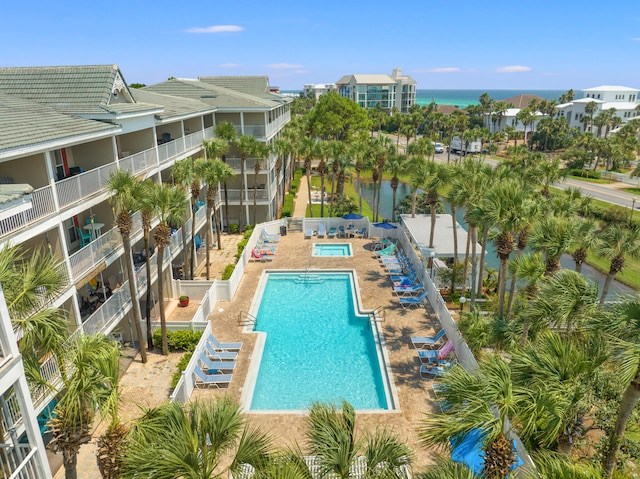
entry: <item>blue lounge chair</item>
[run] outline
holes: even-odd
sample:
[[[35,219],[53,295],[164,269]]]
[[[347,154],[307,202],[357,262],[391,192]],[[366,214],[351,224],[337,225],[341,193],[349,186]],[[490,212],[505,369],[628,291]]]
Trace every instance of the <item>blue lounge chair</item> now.
[[[399,300],[402,307],[405,308],[411,306],[418,306],[423,304],[426,298],[427,294],[427,290],[425,290],[417,297],[400,297]]]
[[[227,351],[239,351],[244,343],[240,342],[220,342],[210,333],[208,340],[209,344],[210,342],[216,350]]]
[[[313,237],[314,232],[312,228],[306,228],[305,233],[305,239],[309,239]]]
[[[435,336],[411,336],[411,342],[415,349],[432,349],[440,343],[443,339],[445,335],[445,330],[441,329]]]
[[[392,244],[381,250],[377,251],[374,252],[374,256],[378,257],[378,258],[390,256],[394,256],[396,249],[396,244]]]
[[[328,238],[335,238],[337,234],[337,230],[335,227],[331,227],[333,228],[330,228],[328,234]]]
[[[224,351],[216,350],[211,343],[207,342],[205,345],[207,356],[212,360],[226,360],[235,361],[238,355],[238,352]]]
[[[318,232],[318,237],[320,238],[324,238],[326,235],[326,227],[324,223],[320,223],[319,225]]]
[[[424,290],[424,286],[421,282],[420,283],[407,286],[394,286],[394,292],[400,296],[403,297],[411,296]]]
[[[421,378],[426,379],[434,379],[439,377],[450,369],[457,363],[454,359],[453,361],[449,362],[449,361],[434,365],[422,364],[420,368],[420,374]]]
[[[338,228],[338,237],[341,238],[346,238],[347,236],[344,225],[340,225]]]
[[[417,272],[412,267],[407,274],[403,275],[390,275],[390,278],[394,285],[395,286],[399,286],[407,284],[414,284],[417,279]]]
[[[195,380],[194,385],[198,388],[204,388],[215,387],[219,388],[222,386],[228,386],[230,383],[232,378],[232,374],[215,374],[209,375],[204,372],[198,365],[194,368]]]
[[[358,238],[365,238],[367,234],[367,230],[366,227],[363,227],[360,231],[356,231],[355,233],[355,237]]]
[[[204,352],[201,352],[198,358],[200,362],[201,367],[204,371],[208,370],[207,374],[209,375],[218,373],[221,371],[233,371],[236,366],[236,361],[228,361],[212,360],[208,358]]]
[[[418,350],[418,357],[422,363],[428,363],[441,362],[446,359],[455,352],[453,342],[450,340],[437,350]]]

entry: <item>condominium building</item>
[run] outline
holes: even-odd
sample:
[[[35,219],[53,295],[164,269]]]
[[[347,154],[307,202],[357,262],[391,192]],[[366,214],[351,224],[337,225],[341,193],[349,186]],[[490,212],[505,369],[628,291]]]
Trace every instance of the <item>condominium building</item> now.
[[[408,112],[411,106],[415,104],[416,96],[416,81],[408,76],[403,76],[401,68],[395,68],[391,76],[384,74],[358,74],[346,75],[336,82],[337,90],[340,95],[350,99],[365,108],[372,108],[379,106],[386,111],[390,112],[395,107],[399,111],[404,113]]]
[[[146,270],[140,267],[132,278],[126,277],[121,236],[116,226],[107,183],[115,170],[128,170],[138,178],[161,182],[171,181],[171,167],[181,159],[204,156],[203,140],[213,138],[216,125],[224,121],[232,122],[238,135],[249,135],[269,145],[290,119],[289,100],[270,91],[267,77],[202,77],[196,80],[173,79],[139,90],[130,89],[117,65],[88,66],[0,68],[0,184],[0,205],[15,207],[9,214],[0,214],[0,244],[20,244],[29,252],[43,246],[64,265],[67,281],[60,294],[45,307],[59,309],[67,319],[71,336],[81,332],[112,334],[129,343],[134,340],[131,309],[134,301],[143,301],[146,293]],[[227,184],[228,209],[223,206],[224,198],[217,184],[217,205],[224,229],[231,223],[272,220],[277,217],[290,166],[286,157],[283,167],[276,167],[277,156],[272,152],[265,158],[246,158],[244,168],[235,142],[225,158],[236,174]],[[54,393],[32,388],[33,409],[25,398],[26,381],[20,371],[17,339],[3,330],[12,327],[0,300],[0,405],[4,411],[1,444],[10,444],[11,434],[23,435],[32,449],[42,445],[42,438],[33,438],[32,419],[22,421],[20,428],[13,427],[15,406],[20,406],[20,418],[45,411]],[[166,285],[165,297],[175,297],[174,273],[183,260],[182,235],[176,232],[164,254],[162,272],[152,267],[152,290],[155,303],[158,274],[162,274]],[[145,254],[140,214],[135,212],[131,240],[137,265]],[[194,220],[196,234],[204,238],[207,208],[200,207],[184,225],[189,240]],[[54,356],[44,358],[40,369],[44,379],[53,384],[60,373]],[[21,457],[33,457],[33,471],[40,467],[40,456],[25,449]],[[48,477],[47,472],[28,474],[14,477]],[[130,298],[129,282],[134,282],[137,298]],[[155,218],[151,226],[156,227],[160,219]],[[257,193],[254,208],[254,188],[257,184]],[[196,199],[202,206],[205,197]],[[239,176],[244,169],[244,182]]]
[[[303,92],[304,96],[314,98],[318,100],[320,96],[329,92],[330,91],[335,91],[337,87],[335,83],[327,83],[325,84],[305,84],[303,88]]]
[[[640,90],[623,86],[600,86],[591,88],[583,89],[583,97],[557,106],[557,115],[566,118],[570,127],[574,127],[578,128],[582,131],[591,131],[591,118],[597,117],[599,113],[615,109],[615,116],[621,118],[623,122],[639,117],[640,115],[637,109],[640,104],[638,97]],[[585,110],[590,102],[596,105],[595,111],[587,113]]]

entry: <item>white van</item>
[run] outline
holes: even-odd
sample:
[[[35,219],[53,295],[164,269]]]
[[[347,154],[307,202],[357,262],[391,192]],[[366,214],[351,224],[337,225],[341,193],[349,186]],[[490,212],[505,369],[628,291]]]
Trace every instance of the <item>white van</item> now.
[[[435,147],[435,154],[444,153],[444,145],[443,147],[442,143],[436,142],[432,142],[434,147]]]

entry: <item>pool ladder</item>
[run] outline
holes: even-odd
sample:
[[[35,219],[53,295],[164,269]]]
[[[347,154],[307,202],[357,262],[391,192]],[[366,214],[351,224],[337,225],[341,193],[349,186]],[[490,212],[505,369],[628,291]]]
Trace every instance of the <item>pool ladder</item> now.
[[[374,310],[369,313],[369,317],[370,321],[375,322],[384,322],[386,318],[386,310],[382,307],[381,306],[374,309]]]
[[[254,327],[257,322],[257,318],[247,312],[241,311],[240,311],[238,315],[238,321],[237,319],[238,326],[244,327],[247,326]]]

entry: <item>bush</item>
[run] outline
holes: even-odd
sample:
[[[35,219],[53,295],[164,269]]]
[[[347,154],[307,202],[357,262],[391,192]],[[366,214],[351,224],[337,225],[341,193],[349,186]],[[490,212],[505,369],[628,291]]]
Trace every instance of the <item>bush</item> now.
[[[243,250],[245,249],[246,245],[248,242],[248,241],[246,238],[237,243],[237,257],[242,254]]]
[[[172,376],[171,384],[171,388],[175,388],[179,381],[182,375],[182,373],[186,368],[193,354],[193,351],[187,351],[181,358],[177,364],[177,370]]]
[[[578,177],[593,179],[600,179],[601,175],[599,171],[580,169],[567,169],[568,175]]]
[[[221,277],[222,280],[229,280],[235,268],[235,264],[230,264],[225,267]]]
[[[244,240],[248,240],[251,236],[253,232],[254,228],[253,226],[249,225],[248,224],[246,228],[245,226],[245,230],[243,236]]]
[[[229,224],[229,232],[233,234],[235,234],[239,232],[239,224],[233,223],[234,224]]]
[[[169,330],[167,333],[168,351],[193,351],[201,337],[202,333],[201,331],[182,330],[174,331]],[[153,340],[155,345],[161,345],[161,330],[157,329],[153,334]]]
[[[491,329],[490,325],[486,319],[486,318],[477,312],[465,312],[460,313],[460,318],[458,322],[458,326],[473,354],[477,356],[481,349],[488,345]]]

